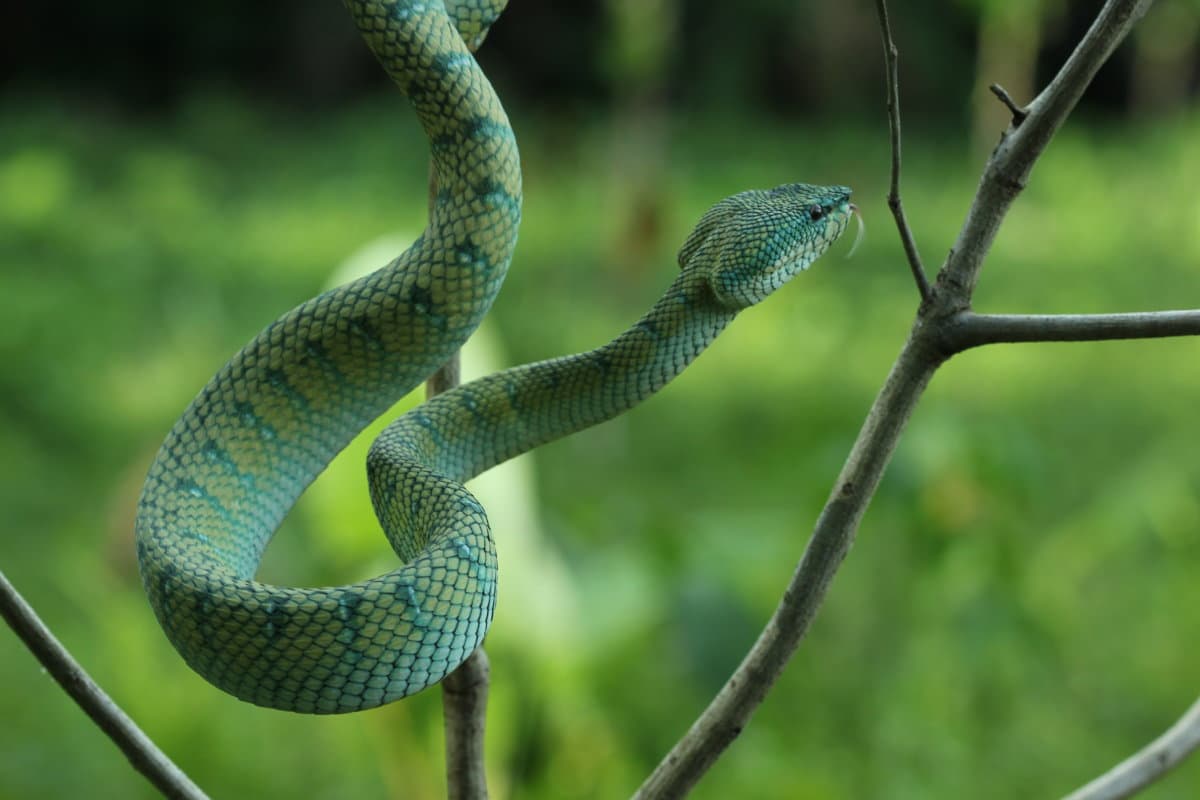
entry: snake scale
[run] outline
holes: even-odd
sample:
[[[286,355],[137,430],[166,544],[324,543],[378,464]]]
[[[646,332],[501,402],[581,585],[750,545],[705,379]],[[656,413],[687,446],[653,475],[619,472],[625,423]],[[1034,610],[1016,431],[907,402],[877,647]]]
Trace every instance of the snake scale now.
[[[370,49],[411,102],[430,142],[438,190],[426,230],[407,251],[375,273],[309,300],[275,320],[220,369],[170,430],[149,471],[138,506],[135,542],[142,580],[159,623],[188,664],[214,685],[251,703],[298,712],[333,713],[369,708],[412,694],[444,678],[482,642],[496,602],[497,558],[484,511],[462,482],[519,453],[613,417],[647,398],[685,368],[742,309],[761,300],[822,254],[844,232],[853,209],[848,188],[794,184],[727,197],[706,212],[680,251],[678,277],[643,318],[608,344],[588,352],[508,369],[439,395],[393,422],[369,449],[368,468],[371,501],[402,566],[374,579],[341,587],[295,588],[256,583],[254,575],[273,532],[303,490],[356,434],[448,359],[462,345],[491,305],[509,266],[521,214],[521,175],[515,138],[498,98],[471,55],[508,0],[345,0]]]

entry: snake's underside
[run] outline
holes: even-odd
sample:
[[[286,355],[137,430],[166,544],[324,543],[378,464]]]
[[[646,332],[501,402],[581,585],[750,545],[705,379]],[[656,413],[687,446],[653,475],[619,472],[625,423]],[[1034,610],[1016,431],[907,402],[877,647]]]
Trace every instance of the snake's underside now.
[[[442,394],[392,423],[374,443],[367,458],[372,502],[402,566],[374,579],[341,587],[293,588],[258,583],[253,578],[272,533],[303,490],[359,431],[430,374],[461,346],[488,310],[508,269],[520,221],[521,179],[516,143],[501,103],[469,52],[485,35],[507,0],[346,2],[372,51],[410,99],[429,139],[439,189],[426,231],[405,253],[375,273],[306,302],[270,324],[214,376],[171,429],[150,470],[138,507],[135,538],[143,582],[161,626],[190,665],[215,685],[249,702],[298,712],[325,713],[366,709],[413,693],[440,680],[479,645],[491,621],[496,597],[497,560],[485,513],[462,483],[485,469],[546,442],[608,419],[641,402],[685,368],[742,309],[763,299],[822,254],[845,229],[852,208],[847,188],[794,184],[727,197],[707,212],[680,251],[680,273],[643,319],[608,344],[589,352],[509,369]]]

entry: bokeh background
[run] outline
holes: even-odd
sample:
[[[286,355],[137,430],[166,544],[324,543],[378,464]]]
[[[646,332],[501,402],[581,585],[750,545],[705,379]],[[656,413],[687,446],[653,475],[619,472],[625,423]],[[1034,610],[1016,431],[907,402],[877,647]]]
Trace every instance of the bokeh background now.
[[[873,3],[680,0],[514,0],[479,56],[512,114],[527,177],[524,225],[509,281],[468,355],[468,374],[596,346],[636,319],[672,277],[675,248],[709,203],[743,189],[799,180],[853,185],[871,232],[851,260],[845,242],[766,305],[749,311],[676,383],[633,414],[533,453],[477,487],[495,523],[502,570],[499,615],[487,642],[493,671],[487,762],[496,798],[604,798],[628,795],[684,730],[736,664],[777,602],[861,421],[905,335],[917,301],[884,203],[888,164],[881,56]],[[180,3],[115,0],[107,3],[6,4],[0,14],[0,414],[0,565],[102,686],[214,797],[425,798],[444,794],[440,701],[436,689],[380,710],[335,718],[308,718],[255,708],[225,696],[188,671],[156,627],[139,585],[130,532],[139,483],[165,430],[214,370],[265,323],[362,263],[382,264],[424,225],[426,148],[408,107],[371,60],[340,4],[328,0]],[[958,356],[936,376],[863,523],[859,538],[803,648],[746,731],[696,791],[699,798],[993,798],[1057,796],[1100,772],[1164,729],[1200,690],[1200,341],[1001,346]],[[1200,306],[1200,3],[1162,0],[1114,57],[1040,164],[1000,235],[976,297],[981,311],[1094,312]],[[997,80],[1021,101],[1049,78],[1101,4],[1077,0],[895,3],[906,129],[905,200],[931,270],[947,251],[1005,117],[984,87]],[[151,798],[154,793],[6,630],[0,632],[0,798]],[[370,514],[359,441],[304,498],[269,551],[264,578],[309,585],[351,581],[384,571],[393,559]],[[1200,760],[1145,793],[1156,800],[1200,797]]]

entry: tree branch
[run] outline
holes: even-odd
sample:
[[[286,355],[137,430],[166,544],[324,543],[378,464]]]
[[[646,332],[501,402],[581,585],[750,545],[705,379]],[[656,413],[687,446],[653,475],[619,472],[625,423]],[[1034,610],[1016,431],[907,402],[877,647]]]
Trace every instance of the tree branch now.
[[[448,800],[485,800],[488,796],[484,758],[484,741],[490,673],[489,661],[481,645],[456,669],[444,678],[441,683],[445,735]],[[426,395],[429,399],[460,384],[460,353],[456,353],[426,381]],[[432,196],[434,192],[432,172],[430,182]]]
[[[918,325],[900,354],[871,409],[817,523],[802,558],[777,608],[743,661],[695,723],[638,790],[634,798],[677,798],[687,793],[743,729],[781,673],[810,626],[836,572],[850,548],[861,519],[920,396],[941,360],[930,348]]]
[[[184,774],[89,676],[38,617],[36,613],[0,571],[0,614],[48,672],[93,721],[119,748],[137,771],[141,773],[166,797],[188,800],[207,800],[207,795]]]
[[[901,129],[897,65],[898,59],[898,50],[892,38],[886,0],[876,0],[876,4],[883,42],[887,92],[887,107],[889,123],[891,152],[891,180],[888,198],[888,205],[894,217],[909,266],[923,302],[928,301],[932,291],[911,230],[904,212],[900,191],[901,162]]]
[[[1063,800],[1118,800],[1129,797],[1162,777],[1200,747],[1200,700],[1197,700],[1171,728],[1144,748],[1103,775],[1067,796]]]
[[[455,670],[445,677],[441,683],[445,735],[448,800],[484,800],[488,797],[484,753],[484,745],[490,673],[489,661],[481,645]],[[461,354],[457,351],[447,362],[426,380],[427,399],[458,386],[461,381]],[[437,192],[436,176],[431,160],[428,181],[428,202],[431,215]]]
[[[937,368],[954,350],[947,348],[947,330],[970,304],[978,274],[1004,216],[1045,146],[1074,106],[1090,79],[1152,0],[1109,0],[1085,37],[1054,80],[1030,106],[1030,114],[1017,129],[1010,128],[985,167],[981,182],[953,250],[939,276],[939,288],[919,310],[909,337],[871,409],[780,602],[750,651],[710,704],[637,791],[636,798],[673,798],[685,795],[743,729],[782,672],[808,630],[841,563],[850,548],[863,515],[916,404]],[[883,2],[878,5],[890,70],[893,54]],[[898,124],[893,127],[893,186],[898,186]],[[889,74],[889,93],[895,87],[894,75]],[[898,119],[889,94],[889,112]]]
[[[1017,127],[1010,126],[987,162],[975,197],[949,257],[938,277],[938,287],[949,290],[945,311],[952,312],[965,309],[973,292],[985,257],[1003,220],[1016,197],[1025,186],[1034,165],[1051,139],[1073,109],[1094,75],[1154,0],[1108,0],[1079,44],[1051,82],[1026,108],[1027,115]]]
[[[481,645],[456,669],[441,681],[444,722],[448,800],[484,800],[488,797],[484,756],[484,741],[490,673],[489,661]],[[457,386],[460,381],[460,353],[456,354],[426,381],[426,397],[430,398]],[[434,191],[431,172],[431,196]]]
[[[997,315],[962,312],[947,320],[944,327],[945,341],[950,352],[959,352],[978,346],[997,343],[1091,341],[1157,338],[1200,335],[1200,309],[1189,310],[1071,315]]]
[[[461,381],[461,362],[460,353],[456,352],[453,356],[426,380],[426,399],[430,399],[435,396],[458,386]]]
[[[484,800],[488,795],[484,765],[484,740],[490,672],[490,664],[484,649],[480,647],[473,652],[464,663],[442,681],[442,690],[446,747],[448,800]]]

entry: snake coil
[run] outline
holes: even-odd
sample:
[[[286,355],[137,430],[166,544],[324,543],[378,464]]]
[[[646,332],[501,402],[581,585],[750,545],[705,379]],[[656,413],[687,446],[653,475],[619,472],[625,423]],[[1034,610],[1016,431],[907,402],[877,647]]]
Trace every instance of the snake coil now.
[[[371,447],[368,461],[371,501],[402,566],[374,579],[341,587],[293,588],[258,583],[253,577],[270,538],[299,495],[354,436],[456,352],[489,309],[509,266],[520,220],[521,178],[516,142],[499,99],[471,55],[507,0],[345,0],[370,49],[410,100],[429,140],[439,189],[426,231],[404,254],[371,275],[311,299],[274,321],[219,370],[168,433],[149,471],[138,506],[135,541],[143,583],[161,627],[189,665],[216,686],[251,703],[298,712],[337,713],[373,707],[413,693],[442,679],[479,645],[491,621],[496,599],[497,560],[486,516],[462,482],[508,458],[621,413],[647,398],[687,366],[742,309],[763,299],[822,254],[846,228],[852,208],[849,189],[795,184],[734,195],[709,209],[680,251],[680,272],[665,294],[637,324],[596,350],[502,371],[440,395],[392,423]]]

